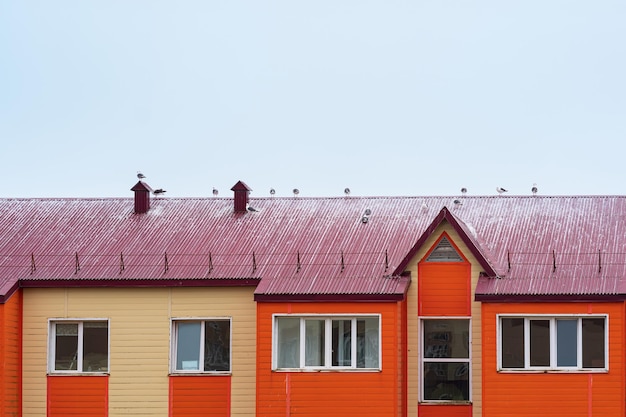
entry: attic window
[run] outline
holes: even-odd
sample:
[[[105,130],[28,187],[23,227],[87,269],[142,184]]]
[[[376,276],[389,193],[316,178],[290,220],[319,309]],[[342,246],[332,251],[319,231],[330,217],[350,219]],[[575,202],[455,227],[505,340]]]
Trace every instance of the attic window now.
[[[463,259],[460,255],[455,249],[447,238],[443,237],[440,241],[436,247],[430,254],[426,260],[428,262],[463,262]]]

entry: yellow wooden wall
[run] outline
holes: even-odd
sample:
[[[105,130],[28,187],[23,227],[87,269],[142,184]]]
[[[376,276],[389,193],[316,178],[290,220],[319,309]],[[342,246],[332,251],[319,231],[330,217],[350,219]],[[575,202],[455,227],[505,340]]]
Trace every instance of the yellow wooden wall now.
[[[48,318],[109,318],[110,331],[109,416],[166,417],[168,413],[169,366],[171,318],[188,317],[232,317],[232,363],[231,416],[253,416],[255,411],[256,306],[253,300],[253,287],[225,287],[221,288],[50,288],[24,289],[23,359],[23,417],[46,416],[46,387]]]
[[[419,368],[419,356],[420,352],[418,326],[418,264],[437,241],[441,235],[445,231],[454,242],[471,264],[471,299],[472,351],[472,383],[471,387],[472,393],[473,417],[482,417],[482,374],[481,370],[482,362],[481,320],[481,304],[474,301],[474,295],[479,273],[482,269],[470,251],[449,223],[444,221],[426,241],[406,268],[411,271],[412,283],[407,294],[408,320],[408,389],[407,396],[408,416],[416,416],[419,397],[419,385],[420,381]],[[416,236],[416,240],[420,237]]]

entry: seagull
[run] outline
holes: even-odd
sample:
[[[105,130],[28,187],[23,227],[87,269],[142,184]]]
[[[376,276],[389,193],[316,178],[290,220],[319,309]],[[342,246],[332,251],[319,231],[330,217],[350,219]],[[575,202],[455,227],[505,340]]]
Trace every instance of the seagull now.
[[[166,190],[162,189],[157,189],[153,191],[153,193],[159,195],[157,194],[162,194],[166,193]]]
[[[467,188],[463,187],[462,189],[461,187],[461,192],[464,196],[467,192]]]
[[[270,195],[273,196],[275,195],[275,190],[276,189],[272,188],[270,190]]]
[[[142,179],[146,178],[146,176],[139,171],[137,171],[137,178],[141,180]]]
[[[502,194],[506,192],[507,192],[509,191],[501,187],[496,187],[496,191],[500,194]]]
[[[213,188],[212,191],[213,196],[217,196],[218,194],[218,190],[215,188]]]
[[[531,189],[532,194],[535,195],[536,195],[538,191],[537,184],[535,183]]]
[[[247,205],[247,210],[251,212],[256,212],[259,211],[248,204]]]
[[[344,191],[344,193],[346,196],[350,194],[350,190],[349,188],[345,188]]]
[[[299,190],[296,188],[294,188],[293,191],[294,196],[297,196],[299,194]]]
[[[455,206],[461,206],[462,204],[461,200],[455,199],[453,202]]]
[[[421,210],[424,212],[428,211],[428,205],[424,202],[422,202],[421,206]]]

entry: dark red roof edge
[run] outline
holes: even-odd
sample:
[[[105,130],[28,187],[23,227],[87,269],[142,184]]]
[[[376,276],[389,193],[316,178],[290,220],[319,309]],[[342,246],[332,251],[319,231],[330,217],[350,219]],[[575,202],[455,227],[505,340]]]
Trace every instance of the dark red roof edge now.
[[[464,229],[448,209],[444,206],[407,254],[394,272],[394,276],[402,273],[410,261],[414,257],[425,242],[434,232],[439,225],[446,219],[458,234],[482,267],[485,273],[489,276],[497,276],[496,272],[485,258],[470,236],[468,236]]]
[[[229,279],[169,279],[165,280],[159,279],[102,279],[92,280],[88,279],[72,280],[63,279],[41,280],[21,280],[18,286],[26,288],[43,288],[62,287],[71,288],[84,287],[88,288],[93,287],[122,287],[126,288],[135,287],[218,287],[257,286],[261,278]]]
[[[475,294],[475,301],[482,302],[504,302],[509,303],[548,302],[607,302],[624,301],[626,298],[626,294],[599,294],[595,295],[587,294],[554,294],[550,295],[530,294],[519,295],[507,294]]]
[[[405,294],[254,294],[254,301],[261,302],[281,302],[285,303],[292,302],[392,302],[403,301],[405,297]]]
[[[2,295],[0,295],[0,304],[3,304],[7,302],[10,298],[17,290],[20,286],[20,282],[16,280],[16,281],[11,287],[11,288]]]

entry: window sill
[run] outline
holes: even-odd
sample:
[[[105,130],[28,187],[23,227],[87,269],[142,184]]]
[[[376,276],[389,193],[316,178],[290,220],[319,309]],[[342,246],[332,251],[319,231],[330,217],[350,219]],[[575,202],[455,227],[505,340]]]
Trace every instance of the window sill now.
[[[381,369],[369,368],[335,368],[337,369],[326,368],[322,369],[318,368],[282,368],[280,369],[272,369],[272,372],[278,372],[283,373],[287,372],[294,373],[329,373],[344,372],[367,373],[379,373],[383,371]]]
[[[47,376],[109,376],[110,374],[108,371],[104,372],[80,372],[68,371],[64,372],[60,371],[53,371],[47,373]]]
[[[170,372],[168,375],[171,377],[175,377],[196,376],[232,376],[232,372],[228,371],[222,371],[220,372]]]
[[[503,374],[549,374],[558,373],[581,374],[606,374],[610,370],[602,368],[603,369],[503,369],[497,370],[498,373]]]
[[[457,401],[451,400],[449,401],[420,401],[419,403],[420,405],[429,406],[442,406],[440,405],[447,406],[461,405],[465,406],[472,405],[472,401]]]

